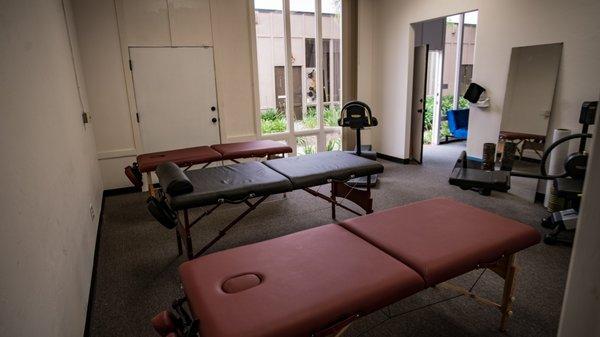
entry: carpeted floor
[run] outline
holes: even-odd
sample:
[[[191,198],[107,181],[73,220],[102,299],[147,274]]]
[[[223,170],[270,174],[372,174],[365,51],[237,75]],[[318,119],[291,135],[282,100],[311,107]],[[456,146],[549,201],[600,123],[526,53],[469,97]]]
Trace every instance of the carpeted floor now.
[[[99,242],[94,297],[91,309],[90,336],[156,336],[149,323],[150,317],[169,306],[173,299],[182,297],[176,267],[184,261],[184,256],[178,257],[173,231],[168,231],[151,218],[145,207],[146,194],[138,193],[105,198],[102,230]],[[346,333],[347,337],[403,336],[556,336],[570,253],[569,247],[540,244],[521,253],[518,258],[521,269],[518,275],[516,301],[508,332],[504,334],[498,331],[499,314],[496,310],[463,297],[415,311],[411,310],[456,294],[437,288],[426,290],[357,321]],[[383,161],[386,170],[380,177],[379,185],[374,191],[375,209],[379,210],[437,196],[446,196],[527,223],[541,230],[539,220],[547,214],[542,207],[525,198],[535,186],[534,180],[514,179],[511,193],[493,193],[491,197],[485,197],[471,191],[464,191],[448,184],[447,177],[464,143],[425,148],[424,165],[404,165]],[[301,191],[288,194],[286,199],[276,196],[248,216],[210,251],[215,251],[280,236],[331,222],[329,205]],[[220,210],[193,229],[195,247],[216,233],[221,224],[231,219],[239,211],[233,206]],[[487,271],[474,289],[482,295],[498,299],[502,291],[501,279]],[[470,286],[480,273],[475,271],[453,280],[457,284]],[[339,219],[350,217],[349,213],[339,210]],[[387,320],[389,314],[397,317]]]

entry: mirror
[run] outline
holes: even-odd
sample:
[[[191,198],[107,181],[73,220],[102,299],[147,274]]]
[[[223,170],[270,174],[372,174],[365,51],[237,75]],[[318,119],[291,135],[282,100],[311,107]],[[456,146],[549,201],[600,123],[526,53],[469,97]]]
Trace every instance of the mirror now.
[[[541,159],[545,144],[548,126],[555,90],[563,43],[516,47],[512,49],[501,123],[499,149],[500,153],[505,142],[515,143],[517,147],[516,160],[527,158],[537,160]]]
[[[505,144],[509,142],[515,144],[516,150],[513,168],[517,171],[535,173],[539,172],[539,163],[547,142],[551,142],[551,139],[546,140],[549,120],[553,102],[563,45],[562,43],[550,44],[519,47],[512,48],[500,130],[498,148],[498,156],[502,157]],[[539,187],[536,179],[518,178],[519,184],[512,184],[512,192],[529,200],[535,200],[536,192]]]

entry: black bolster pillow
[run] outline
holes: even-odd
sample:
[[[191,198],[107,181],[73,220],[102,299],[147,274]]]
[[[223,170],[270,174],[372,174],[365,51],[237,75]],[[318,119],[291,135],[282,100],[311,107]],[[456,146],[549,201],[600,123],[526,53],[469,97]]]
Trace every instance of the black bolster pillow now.
[[[182,169],[178,167],[174,162],[169,162],[158,165],[156,169],[156,173],[158,177],[160,185],[165,189],[168,194],[172,196],[176,196],[192,192],[193,190],[193,186],[191,182]]]

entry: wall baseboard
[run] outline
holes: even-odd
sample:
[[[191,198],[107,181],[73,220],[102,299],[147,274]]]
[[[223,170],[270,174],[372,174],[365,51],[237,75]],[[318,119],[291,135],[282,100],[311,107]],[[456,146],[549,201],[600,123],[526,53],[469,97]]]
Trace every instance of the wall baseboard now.
[[[400,158],[393,156],[392,156],[377,152],[377,157],[386,160],[391,161],[396,163],[405,164],[405,165],[410,164],[410,159],[406,158]]]
[[[90,326],[91,322],[92,308],[95,297],[95,285],[97,268],[97,264],[99,247],[99,243],[101,235],[101,231],[103,223],[104,201],[105,199],[103,194],[101,205],[101,208],[99,214],[97,233],[95,242],[93,263],[91,279],[86,313],[86,318],[83,337],[90,337]]]
[[[143,189],[131,186],[130,187],[126,187],[111,189],[104,190],[103,194],[103,198],[109,196],[121,195],[125,194],[141,192],[142,190]]]

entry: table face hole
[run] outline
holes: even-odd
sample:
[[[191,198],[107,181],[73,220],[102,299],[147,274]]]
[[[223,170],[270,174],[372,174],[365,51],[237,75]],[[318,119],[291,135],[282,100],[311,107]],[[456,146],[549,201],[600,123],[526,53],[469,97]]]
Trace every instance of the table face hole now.
[[[245,290],[252,288],[259,285],[262,281],[262,277],[260,275],[252,273],[240,275],[230,278],[223,282],[222,286],[222,290],[226,293],[231,294],[238,293]]]

